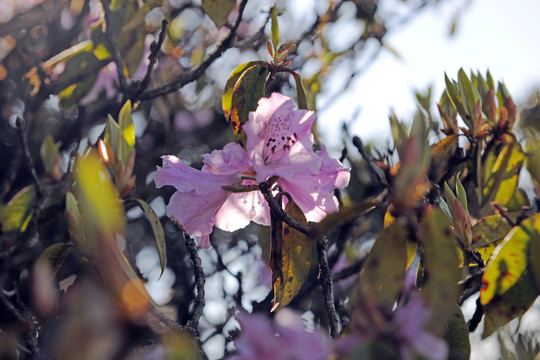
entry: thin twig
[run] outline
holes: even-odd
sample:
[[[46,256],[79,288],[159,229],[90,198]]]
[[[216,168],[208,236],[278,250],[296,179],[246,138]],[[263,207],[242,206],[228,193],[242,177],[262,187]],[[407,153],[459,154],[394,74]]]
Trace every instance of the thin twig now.
[[[110,7],[110,0],[101,0],[102,5],[103,7],[106,27],[105,32],[105,36],[108,43],[111,49],[111,56],[113,60],[116,65],[118,77],[119,82],[121,91],[124,93],[127,89],[127,85],[123,70],[124,68],[117,42],[116,35],[112,30],[113,28],[113,24],[112,13]]]
[[[323,290],[324,298],[324,303],[327,314],[331,337],[335,338],[339,336],[340,332],[340,320],[337,313],[334,302],[334,298],[332,278],[328,263],[328,251],[327,238],[324,236],[319,239],[317,243],[317,248],[320,272],[319,277]]]
[[[148,58],[150,61],[145,76],[140,84],[138,84],[138,88],[132,99],[135,102],[138,98],[148,86],[150,82],[152,70],[157,61],[157,57],[161,49],[165,37],[168,24],[168,19],[163,19],[162,21],[160,34],[159,33],[157,42],[152,42],[151,47],[151,52]]]
[[[267,183],[262,183],[258,185],[261,192],[265,198],[272,212],[277,215],[280,219],[286,223],[291,227],[307,235],[313,235],[315,232],[315,230],[309,226],[304,225],[299,223],[288,215],[279,205],[276,199],[272,194]]]
[[[190,321],[189,319],[186,328],[189,332],[196,336],[198,335],[197,328],[198,330],[199,321],[204,309],[205,303],[205,292],[204,288],[205,282],[205,276],[200,257],[198,256],[196,243],[191,236],[184,233],[184,238],[186,242],[186,246],[190,254],[190,258],[194,267],[194,272],[197,291],[197,296],[195,302],[195,310]]]
[[[382,185],[388,188],[388,184],[381,170],[375,163],[371,155],[366,152],[364,148],[363,144],[361,140],[358,136],[354,136],[352,140],[353,144],[364,159],[368,165],[369,170],[378,181]]]
[[[185,85],[200,78],[211,64],[218,58],[230,47],[234,37],[242,19],[244,10],[248,0],[242,0],[239,7],[238,16],[234,25],[228,35],[214,51],[196,68],[180,75],[176,80],[156,89],[143,93],[140,97],[140,101],[148,100],[177,91]]]
[[[44,193],[43,188],[37,174],[32,156],[31,156],[28,144],[26,138],[26,122],[21,118],[17,116],[16,125],[18,134],[21,144],[23,151],[24,156],[36,186],[37,194],[37,198],[41,197]]]
[[[469,332],[474,332],[479,324],[483,316],[484,312],[483,306],[480,301],[480,297],[479,296],[476,302],[476,309],[473,315],[473,316],[467,323],[468,328]]]
[[[15,179],[21,162],[22,156],[22,152],[19,147],[15,147],[15,152],[13,156],[11,156],[11,160],[9,166],[9,170],[5,172],[0,189],[0,201],[2,201],[7,194],[8,194]]]

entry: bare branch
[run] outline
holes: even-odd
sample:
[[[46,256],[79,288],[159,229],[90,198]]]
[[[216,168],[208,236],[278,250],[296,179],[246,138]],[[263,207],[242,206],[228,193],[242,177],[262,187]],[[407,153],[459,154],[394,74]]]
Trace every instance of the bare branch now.
[[[330,335],[334,338],[339,336],[341,327],[340,320],[335,307],[332,277],[329,267],[328,260],[328,245],[326,236],[319,238],[317,244],[317,248],[319,264],[319,279],[323,288],[324,300],[324,304],[327,314],[330,331]]]
[[[194,272],[197,291],[197,296],[195,302],[195,310],[191,320],[188,321],[186,328],[190,333],[196,336],[199,335],[197,331],[199,323],[200,318],[202,315],[205,304],[205,292],[204,288],[205,282],[205,275],[202,266],[201,260],[197,253],[197,246],[194,239],[184,233],[184,237],[190,256],[192,262],[194,266]]]
[[[201,77],[209,66],[227,50],[231,45],[237,30],[241,22],[244,10],[248,0],[242,0],[239,7],[238,17],[234,25],[228,35],[214,51],[196,68],[180,75],[176,80],[156,89],[143,93],[140,97],[140,101],[148,100],[177,91],[185,85]]]
[[[116,35],[112,30],[113,29],[113,25],[112,13],[110,9],[110,0],[101,0],[103,7],[105,18],[106,27],[105,34],[106,39],[108,43],[111,48],[111,56],[113,60],[116,65],[120,87],[120,88],[123,93],[126,91],[127,87],[126,79],[123,72],[124,66],[121,57],[117,42]]]

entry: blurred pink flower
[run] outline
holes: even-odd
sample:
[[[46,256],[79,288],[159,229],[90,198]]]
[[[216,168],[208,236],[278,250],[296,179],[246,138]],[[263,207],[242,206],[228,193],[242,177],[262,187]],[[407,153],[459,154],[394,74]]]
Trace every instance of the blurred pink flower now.
[[[253,359],[264,360],[287,360],[291,359],[298,360],[308,360],[327,359],[331,352],[331,342],[323,333],[316,329],[312,332],[307,331],[301,318],[290,309],[282,309],[276,315],[273,321],[263,315],[242,313],[237,317],[243,330],[235,343],[238,353],[231,359],[238,360],[249,360]]]
[[[442,339],[435,336],[424,328],[431,317],[432,311],[426,304],[423,297],[417,292],[411,294],[409,301],[405,306],[399,308],[392,313],[385,323],[375,326],[369,326],[371,324],[367,318],[362,321],[364,327],[361,326],[354,329],[345,337],[338,340],[335,347],[338,354],[344,358],[351,355],[367,342],[375,342],[383,340],[380,344],[389,344],[388,339],[390,336],[391,342],[396,345],[396,350],[399,354],[401,359],[415,359],[416,355],[420,355],[424,358],[434,360],[444,360],[448,358],[448,344]]]
[[[167,214],[179,223],[188,234],[197,236],[202,247],[209,247],[209,236],[214,225],[223,230],[232,231],[245,227],[252,221],[264,225],[270,225],[270,210],[261,192],[257,191],[241,192],[228,192],[223,187],[235,187],[260,183],[274,176],[279,176],[277,183],[290,194],[304,212],[308,221],[319,221],[328,214],[338,209],[337,200],[332,192],[336,188],[344,188],[349,182],[349,169],[345,169],[339,161],[331,159],[324,148],[316,153],[312,151],[313,139],[311,128],[315,118],[314,112],[303,110],[295,110],[293,100],[275,92],[270,98],[262,98],[259,102],[257,110],[249,114],[249,120],[243,125],[247,138],[246,149],[235,143],[227,144],[223,150],[216,150],[209,154],[203,154],[204,166],[200,171],[187,167],[175,156],[163,156],[163,167],[158,167],[155,176],[156,186],[173,185],[179,191],[172,196],[167,209]]]
[[[423,329],[432,315],[432,310],[426,305],[422,296],[418,293],[414,293],[407,304],[403,307],[395,311],[391,324],[400,338],[400,351],[403,358],[407,359],[411,358],[413,353],[415,352],[429,359],[436,360],[445,360],[448,356],[448,346],[446,342],[427,331]]]

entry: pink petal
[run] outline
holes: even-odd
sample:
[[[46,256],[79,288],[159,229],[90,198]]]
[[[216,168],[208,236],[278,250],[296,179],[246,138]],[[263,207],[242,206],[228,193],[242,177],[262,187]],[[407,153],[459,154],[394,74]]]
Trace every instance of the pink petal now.
[[[294,110],[294,104],[292,99],[277,93],[273,93],[270,98],[263,98],[259,100],[257,111],[249,113],[249,120],[242,126],[247,136],[246,150],[249,156],[253,170],[257,172],[257,182],[261,182],[274,175],[285,177],[291,177],[297,174],[304,173],[316,174],[320,168],[320,160],[312,150],[313,140],[311,128],[316,119],[315,115],[312,111],[300,110]]]
[[[221,150],[215,150],[208,154],[202,155],[205,166],[203,167],[202,171],[206,173],[216,173],[223,174],[242,173],[249,172],[250,168],[248,154],[239,143],[229,143]]]
[[[208,235],[212,232],[212,228],[215,222],[215,215],[227,199],[230,193],[222,188],[223,185],[237,185],[241,182],[237,174],[227,174],[223,175],[210,173],[204,173],[198,170],[185,166],[183,162],[174,156],[163,156],[163,168],[158,167],[154,178],[157,188],[167,185],[174,186],[178,191],[173,194],[167,207],[167,215],[176,221],[186,233],[202,238],[199,245],[209,247]]]
[[[317,175],[301,174],[295,176],[291,179],[283,177],[278,180],[284,191],[288,192],[304,212],[308,221],[312,221],[317,222],[321,220],[327,215],[338,210],[338,202],[333,193],[334,188],[343,188],[347,186],[350,178],[349,169],[344,168],[342,164],[337,160],[330,158],[324,147],[321,151],[317,152],[321,162],[321,167]]]
[[[237,193],[231,193],[223,205],[217,213],[215,217],[216,221],[216,226],[221,229],[227,231],[235,231],[248,225],[252,221],[262,225],[270,225],[270,210],[262,194],[258,191],[251,191],[253,192]]]

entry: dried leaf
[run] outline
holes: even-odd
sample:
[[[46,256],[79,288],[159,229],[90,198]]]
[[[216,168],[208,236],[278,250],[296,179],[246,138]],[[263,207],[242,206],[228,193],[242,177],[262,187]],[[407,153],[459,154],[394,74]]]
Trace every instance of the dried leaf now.
[[[249,116],[249,112],[257,110],[258,101],[264,96],[266,81],[268,74],[268,68],[265,63],[260,65],[254,65],[245,70],[239,78],[234,88],[232,96],[231,119],[231,125],[238,140],[245,143],[245,135],[242,128],[242,124],[248,121]]]
[[[264,62],[262,61],[253,61],[242,64],[235,68],[227,80],[222,98],[222,107],[225,118],[228,120],[231,113],[232,103],[232,98],[235,87],[239,79],[247,69],[255,65],[263,66]]]
[[[271,311],[274,311],[289,304],[300,290],[308,275],[311,263],[311,255],[315,243],[304,234],[284,223],[283,222],[281,237],[281,257],[280,261],[273,260],[270,265],[276,267],[281,263],[281,269],[271,268],[272,272],[274,295],[274,304]],[[301,224],[308,226],[306,218],[302,211],[294,201],[289,201],[286,206],[285,210],[289,216]],[[274,255],[279,257],[279,254]]]

